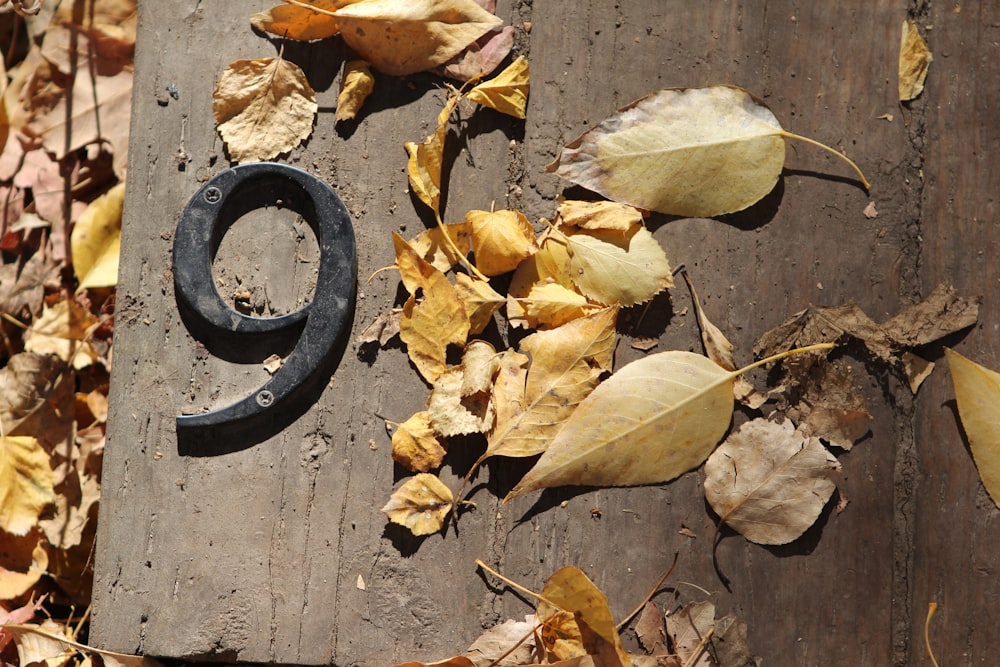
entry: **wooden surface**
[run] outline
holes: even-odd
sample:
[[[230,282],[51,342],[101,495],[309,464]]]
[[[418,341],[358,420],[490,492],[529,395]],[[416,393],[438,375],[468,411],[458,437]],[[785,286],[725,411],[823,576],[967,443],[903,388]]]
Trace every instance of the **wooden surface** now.
[[[522,598],[481,579],[472,561],[479,557],[534,590],[559,566],[578,565],[607,593],[616,617],[629,612],[679,552],[672,584],[680,601],[699,599],[706,588],[719,608],[747,623],[749,647],[767,665],[927,665],[922,626],[928,602],[942,604],[931,634],[942,665],[992,664],[998,652],[1000,513],[983,491],[956,420],[947,370],[942,363],[915,399],[896,378],[855,365],[855,376],[874,416],[870,436],[841,458],[847,510],[837,515],[829,506],[816,526],[789,547],[763,548],[728,533],[718,548],[719,564],[733,584],[727,592],[711,567],[713,516],[704,503],[700,470],[658,488],[559,491],[498,503],[527,465],[513,460],[492,462],[476,477],[476,510],[463,517],[459,532],[417,540],[389,525],[379,510],[399,479],[379,415],[400,421],[423,406],[428,391],[400,349],[366,350],[351,341],[332,382],[316,405],[282,434],[251,448],[216,458],[178,455],[173,418],[182,409],[246,395],[262,382],[263,372],[203,356],[178,318],[169,266],[173,227],[184,204],[203,181],[229,166],[210,116],[213,79],[232,59],[274,55],[275,48],[249,30],[247,16],[270,2],[142,2],[109,436],[99,530],[92,640],[102,648],[167,657],[304,664],[378,665],[443,658],[462,651],[486,626],[531,612]],[[759,336],[805,306],[855,302],[880,322],[943,282],[984,298],[980,326],[944,342],[987,365],[1000,368],[1000,271],[997,266],[997,121],[999,11],[987,4],[852,0],[844,3],[551,1],[500,3],[498,14],[519,29],[518,48],[531,62],[532,91],[524,124],[483,112],[469,120],[449,178],[446,220],[474,208],[519,207],[533,220],[550,216],[566,184],[543,170],[563,144],[633,99],[664,87],[733,83],[762,96],[787,129],[846,150],[874,184],[869,198],[838,160],[804,145],[790,145],[785,174],[774,193],[747,212],[717,220],[650,218],[673,264],[686,264],[709,316],[730,335],[743,362]],[[427,136],[444,98],[436,78],[381,78],[360,122],[335,130],[332,118],[341,53],[328,44],[286,47],[286,56],[303,66],[319,95],[321,111],[313,138],[286,160],[329,181],[351,211],[358,240],[359,287],[354,334],[398,298],[396,274],[367,275],[392,262],[391,230],[412,236],[428,222],[408,192],[402,143]],[[288,309],[309,290],[307,269],[294,278],[298,240],[287,235],[294,219],[265,224],[258,215],[237,225],[216,270],[266,292]],[[655,301],[640,325],[638,312],[623,313],[617,365],[641,356],[626,343],[632,335],[658,335],[662,349],[700,349],[688,293],[681,286]],[[900,23],[909,15],[923,27],[935,57],[924,95],[904,110],[895,101]],[[453,484],[479,452],[456,442],[442,476]],[[861,213],[871,199],[880,213],[874,220]],[[177,85],[179,100],[164,93],[169,82]]]

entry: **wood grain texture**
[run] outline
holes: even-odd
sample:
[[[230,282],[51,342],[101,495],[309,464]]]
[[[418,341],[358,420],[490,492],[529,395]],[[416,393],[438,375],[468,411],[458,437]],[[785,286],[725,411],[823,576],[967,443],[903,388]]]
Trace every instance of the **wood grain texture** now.
[[[245,395],[262,382],[263,372],[203,356],[177,316],[170,270],[171,234],[184,203],[203,181],[229,166],[211,119],[211,92],[216,74],[234,58],[273,56],[275,48],[249,30],[247,15],[271,3],[175,2],[142,2],[109,438],[99,532],[93,640],[104,648],[169,657],[276,663],[378,665],[445,658],[463,650],[486,626],[531,612],[525,600],[475,572],[477,556],[535,590],[561,565],[579,565],[607,593],[616,617],[629,612],[679,552],[665,605],[697,599],[708,589],[721,613],[733,612],[749,626],[749,648],[767,664],[911,665],[922,660],[922,616],[930,599],[943,603],[935,645],[950,664],[974,664],[996,654],[998,512],[983,493],[954,422],[946,373],[936,372],[915,401],[904,384],[845,352],[874,417],[870,436],[841,457],[847,511],[825,510],[817,526],[790,546],[764,549],[726,532],[717,553],[733,590],[725,589],[712,567],[713,515],[704,502],[700,470],[667,485],[636,489],[558,489],[499,504],[529,463],[496,459],[479,472],[459,531],[417,540],[387,524],[379,509],[402,476],[389,459],[389,441],[378,415],[401,421],[424,405],[428,391],[399,348],[372,351],[351,342],[329,387],[315,406],[281,435],[249,449],[215,458],[180,457],[172,423],[179,409]],[[995,178],[988,161],[996,144],[997,59],[979,58],[996,39],[992,9],[911,6],[899,0],[857,0],[831,5],[790,2],[630,3],[501,1],[498,14],[519,29],[518,48],[532,63],[532,89],[525,123],[469,109],[452,137],[445,220],[457,220],[468,210],[519,206],[532,220],[554,215],[556,196],[586,194],[544,171],[560,148],[620,106],[663,87],[733,83],[762,97],[787,129],[847,151],[874,184],[869,197],[842,162],[805,144],[789,144],[786,169],[776,191],[748,211],[716,220],[651,217],[649,223],[674,265],[686,264],[709,316],[728,334],[745,362],[758,336],[804,307],[854,301],[879,322],[947,280],[964,293],[984,293],[984,323],[997,299]],[[353,334],[399,297],[395,273],[366,277],[393,261],[390,231],[412,236],[430,221],[406,185],[404,143],[428,135],[444,97],[434,77],[380,78],[360,121],[334,129],[339,46],[286,44],[285,56],[304,67],[319,96],[321,111],[313,137],[286,160],[329,181],[351,212],[358,240],[359,294]],[[255,213],[215,269],[291,308],[310,287],[287,219],[272,225]],[[657,336],[663,349],[701,349],[689,294],[680,287],[621,316],[618,366],[642,355],[626,345],[632,336]],[[924,96],[901,112],[895,99],[899,28],[908,11],[933,28],[927,38],[936,57]],[[453,486],[481,451],[480,443],[455,441],[442,477]],[[1000,342],[992,325],[983,324],[961,350],[990,365]],[[871,199],[880,213],[875,220],[861,214]],[[167,99],[166,84],[176,83],[181,99]],[[494,335],[514,343],[519,335],[501,329]]]

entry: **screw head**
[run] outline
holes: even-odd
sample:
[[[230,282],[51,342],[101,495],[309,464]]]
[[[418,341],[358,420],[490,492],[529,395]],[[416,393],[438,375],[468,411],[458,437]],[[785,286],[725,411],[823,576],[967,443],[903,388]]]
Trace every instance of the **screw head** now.
[[[204,194],[204,198],[207,202],[212,203],[218,202],[221,198],[221,191],[216,187],[210,187],[205,190]]]
[[[262,407],[267,407],[271,405],[274,400],[274,396],[272,392],[268,390],[263,390],[258,392],[256,396],[256,403]]]

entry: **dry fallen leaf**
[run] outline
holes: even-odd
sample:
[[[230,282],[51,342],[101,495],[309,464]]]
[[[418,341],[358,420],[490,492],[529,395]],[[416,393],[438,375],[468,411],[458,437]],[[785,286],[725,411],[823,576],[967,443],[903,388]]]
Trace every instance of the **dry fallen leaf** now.
[[[928,68],[933,59],[932,55],[913,21],[905,19],[903,23],[899,59],[898,84],[899,101],[904,102],[916,98],[923,90]]]
[[[283,4],[252,15],[250,21],[254,28],[285,38],[301,41],[311,41],[332,37],[340,32],[340,28],[335,17],[297,5]],[[356,0],[310,0],[308,4],[322,10],[333,11]]]
[[[674,285],[670,265],[662,246],[643,225],[635,225],[625,232],[604,229],[590,230],[567,228],[565,236],[569,258],[569,276],[576,287],[587,297],[601,304],[628,306],[646,302],[662,291]]]
[[[470,321],[470,334],[481,334],[493,320],[493,314],[506,303],[506,299],[495,291],[487,282],[463,273],[456,273],[455,290],[467,313]]]
[[[528,615],[524,621],[508,620],[487,630],[474,641],[465,652],[464,656],[470,659],[475,667],[516,667],[540,662],[540,657],[535,654],[536,650],[534,638],[535,619],[534,615]]]
[[[399,333],[402,308],[392,308],[392,309],[377,316],[357,337],[357,342],[364,344],[369,343],[378,342],[380,346],[384,346],[395,336]]]
[[[51,666],[51,659],[63,653],[72,654],[80,652],[87,656],[94,655],[100,656],[105,667],[160,667],[161,663],[149,657],[131,655],[102,650],[84,645],[70,639],[61,633],[60,626],[47,627],[44,623],[42,626],[32,625],[7,625],[3,626],[6,631],[11,633],[17,646],[22,665],[40,662]]]
[[[468,212],[465,218],[471,229],[472,243],[477,267],[485,276],[494,276],[514,270],[523,260],[536,252],[538,247],[531,224],[521,212],[513,210],[502,210],[493,212],[474,210]]]
[[[571,566],[558,569],[547,581],[541,593],[540,602],[536,611],[536,618],[544,619],[558,611],[568,615],[567,621],[576,625],[584,652],[597,658],[597,662],[605,667],[630,667],[630,661],[622,646],[606,597],[580,569]],[[543,642],[547,636],[543,630]],[[567,654],[564,658],[575,657]]]
[[[374,79],[367,62],[360,60],[353,60],[345,63],[343,71],[335,116],[335,122],[354,119],[361,108],[364,102],[374,89]]]
[[[513,47],[514,42],[515,30],[513,26],[505,26],[498,29],[492,29],[469,45],[460,53],[434,71],[443,76],[465,82],[477,77],[486,76],[493,72],[507,56]],[[493,12],[493,8],[483,5],[486,10]]]
[[[975,363],[951,349],[945,348],[945,354],[951,373],[959,416],[984,487],[996,505],[1000,508],[1000,374]]]
[[[492,426],[495,414],[490,393],[495,355],[495,351],[490,343],[475,339],[469,343],[463,356],[462,364],[445,370],[434,382],[427,409],[435,432],[446,437],[482,432]]]
[[[295,64],[280,57],[252,60],[238,60],[231,63],[220,75],[213,92],[213,110],[218,130],[233,161],[239,163],[269,160],[296,147],[311,134],[318,107],[314,92],[301,69]]]
[[[70,299],[64,299],[50,307],[46,307],[40,317],[24,335],[25,350],[39,354],[53,354],[70,363],[74,368],[81,369],[99,360],[99,355],[89,341],[90,334],[99,324],[97,318],[75,301]]]
[[[519,264],[512,277],[508,290],[507,316],[512,326],[538,328],[540,323],[528,317],[524,301],[538,284],[556,283],[570,291],[577,291],[569,275],[569,257],[566,245],[546,232],[539,243],[539,250]]]
[[[707,460],[705,467],[705,493],[707,501],[724,522],[755,543],[772,545],[785,544],[798,538],[814,523],[835,489],[841,468],[835,457],[823,447],[818,438],[805,436],[796,430],[790,421],[779,424],[762,419],[756,419],[744,424],[724,441]]]
[[[379,70],[389,75],[402,76],[434,68],[446,62],[488,31],[500,25],[502,20],[483,9],[472,0],[409,0],[403,3],[393,0],[362,0],[343,7],[334,12],[344,40],[353,50]]]
[[[466,98],[472,101],[523,120],[526,114],[526,107],[529,88],[529,65],[526,58],[520,56],[502,72],[493,78],[476,86],[466,94]]]
[[[725,370],[704,356],[684,351],[668,351],[645,357],[624,366],[587,396],[565,422],[536,464],[508,495],[505,501],[536,489],[567,485],[614,486],[649,484],[668,481],[702,464],[728,429],[733,411],[733,384],[738,373]]]
[[[599,310],[602,306],[593,304],[577,291],[569,289],[555,282],[544,282],[533,285],[526,298],[518,300],[524,312],[524,320],[530,327],[544,329],[560,326],[574,319],[585,316]]]
[[[473,662],[464,656],[456,656],[447,659],[431,663],[423,663],[415,661],[408,662],[395,665],[392,667],[474,667]]]
[[[464,220],[459,223],[448,223],[425,230],[409,241],[410,246],[421,256],[442,272],[446,272],[459,263],[461,259],[452,248],[452,243],[464,257],[471,249],[470,229],[468,223]],[[451,244],[445,240],[445,233],[450,238]]]
[[[805,139],[783,130],[773,113],[747,91],[733,86],[716,86],[707,88],[665,89],[632,103],[565,147],[560,157],[547,168],[562,177],[616,201],[667,214],[694,217],[709,217],[743,210],[767,195],[776,184],[785,160],[785,139]],[[850,163],[867,189],[868,184],[858,168],[841,154],[822,146]]]
[[[0,529],[14,535],[24,535],[37,524],[41,512],[55,500],[53,485],[54,478],[49,455],[43,448],[36,438],[27,436],[0,436]]]
[[[125,184],[120,182],[108,192],[94,200],[78,219],[71,234],[71,245],[74,270],[79,280],[79,289],[115,286],[117,283]]]
[[[432,534],[440,530],[453,505],[453,495],[446,485],[433,475],[426,473],[420,473],[405,482],[391,497],[389,501],[381,510],[394,523],[407,527],[413,535],[420,536]]]
[[[19,598],[34,587],[46,572],[49,564],[48,554],[44,545],[44,537],[35,538],[36,533],[32,533],[23,539],[25,555],[25,562],[16,569],[9,569],[0,564],[0,600],[10,600]],[[11,536],[6,536],[2,560],[7,561],[15,547]],[[30,555],[26,554],[30,548]]]
[[[428,472],[440,466],[446,453],[445,447],[440,443],[430,422],[428,411],[420,411],[413,415],[403,423],[395,424],[396,430],[392,435],[392,459],[407,469],[414,472]]]
[[[711,667],[714,663],[709,653],[704,647],[704,638],[714,632],[715,622],[715,605],[708,601],[690,603],[679,610],[666,616],[666,626],[674,652],[683,662],[684,666],[697,667]]]
[[[560,203],[558,208],[559,220],[562,224],[578,227],[582,229],[606,229],[627,232],[635,225],[643,224],[643,216],[641,211],[629,205],[606,201],[587,201],[567,200]]]
[[[450,117],[461,99],[459,95],[452,94],[438,116],[435,132],[421,142],[406,142],[404,146],[409,156],[407,170],[409,181],[414,192],[436,215],[440,216],[440,205],[442,166],[445,139]]]
[[[664,626],[664,616],[654,602],[647,602],[638,617],[634,627],[635,632],[641,646],[648,653],[653,653],[666,646],[666,638]]]

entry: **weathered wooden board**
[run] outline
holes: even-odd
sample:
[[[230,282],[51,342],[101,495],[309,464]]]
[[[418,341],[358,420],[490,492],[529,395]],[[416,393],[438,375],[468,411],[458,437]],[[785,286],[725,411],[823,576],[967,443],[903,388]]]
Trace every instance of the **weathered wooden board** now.
[[[872,435],[842,457],[846,512],[825,511],[817,527],[788,547],[764,548],[727,533],[718,548],[719,565],[733,582],[727,592],[711,566],[714,517],[705,505],[700,471],[661,487],[583,491],[569,488],[498,504],[526,464],[499,460],[477,475],[476,510],[463,517],[459,532],[417,541],[388,524],[379,510],[402,472],[394,469],[380,415],[400,421],[423,406],[428,391],[399,349],[372,351],[350,342],[332,381],[315,406],[281,434],[250,448],[216,457],[180,456],[173,421],[183,408],[222,404],[249,393],[265,380],[264,370],[205,357],[178,317],[170,270],[172,234],[183,205],[205,180],[229,166],[210,116],[213,79],[232,59],[273,55],[275,48],[249,30],[247,16],[271,3],[142,2],[132,140],[116,335],[112,406],[99,531],[93,641],[104,648],[169,657],[302,664],[378,664],[452,656],[493,623],[530,612],[524,600],[480,577],[472,561],[480,557],[533,589],[563,564],[581,566],[608,595],[617,617],[629,612],[679,552],[673,583],[680,601],[702,595],[685,581],[711,591],[721,613],[733,612],[748,625],[749,645],[765,664],[919,664],[923,658],[922,626],[927,601],[943,604],[934,631],[936,652],[950,664],[979,664],[996,654],[998,511],[985,496],[955,423],[947,372],[937,371],[915,400],[900,382],[856,364],[855,376],[873,412]],[[861,214],[869,199],[840,161],[804,145],[790,145],[786,172],[775,193],[747,212],[718,220],[650,218],[673,263],[686,265],[709,315],[730,335],[743,361],[760,335],[807,305],[857,301],[876,321],[887,318],[943,281],[985,298],[982,323],[959,349],[998,367],[995,175],[988,162],[997,141],[998,59],[983,57],[996,43],[997,9],[865,0],[826,5],[793,2],[621,3],[560,1],[500,3],[498,14],[519,28],[518,47],[532,62],[532,88],[527,122],[517,123],[488,112],[470,118],[450,174],[446,219],[457,219],[472,208],[519,207],[533,220],[550,216],[566,184],[543,170],[561,146],[623,104],[662,87],[734,83],[764,98],[788,129],[844,149],[868,173],[879,218]],[[359,289],[354,334],[398,297],[394,273],[365,278],[393,260],[390,231],[414,235],[428,222],[406,186],[404,142],[428,135],[443,99],[434,77],[381,78],[361,121],[335,130],[332,118],[341,53],[329,45],[289,45],[284,55],[305,68],[323,108],[313,138],[287,160],[329,181],[351,212],[358,241]],[[216,275],[264,309],[290,310],[310,292],[310,237],[298,238],[294,215],[275,219],[259,213],[237,224],[221,251]],[[648,310],[623,313],[618,365],[642,355],[626,345],[630,335],[660,335],[660,349],[700,349],[689,296],[681,286]],[[924,96],[904,111],[895,102],[899,26],[908,13],[925,26],[936,57]],[[443,476],[453,483],[479,454],[474,445],[455,443]]]

